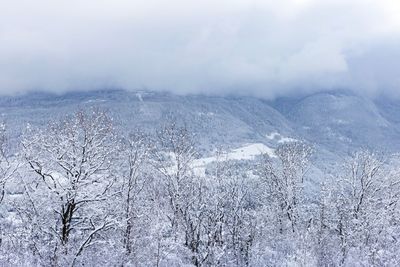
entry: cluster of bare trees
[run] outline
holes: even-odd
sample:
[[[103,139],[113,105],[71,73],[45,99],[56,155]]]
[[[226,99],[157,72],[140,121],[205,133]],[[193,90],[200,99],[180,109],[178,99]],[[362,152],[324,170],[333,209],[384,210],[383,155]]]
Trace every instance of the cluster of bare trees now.
[[[5,124],[0,124],[0,265],[5,266],[203,266],[278,266],[282,265],[309,266],[387,266],[400,264],[399,219],[400,180],[395,158],[390,159],[365,151],[356,153],[332,176],[322,177],[317,196],[310,193],[306,185],[311,185],[308,173],[314,149],[302,142],[285,143],[278,147],[273,158],[267,155],[251,161],[228,161],[223,152],[218,152],[214,160],[203,173],[193,164],[199,156],[191,131],[175,121],[153,134],[139,131],[124,135],[115,130],[110,115],[100,110],[78,112],[41,128],[28,127],[22,138],[20,151],[9,152]]]

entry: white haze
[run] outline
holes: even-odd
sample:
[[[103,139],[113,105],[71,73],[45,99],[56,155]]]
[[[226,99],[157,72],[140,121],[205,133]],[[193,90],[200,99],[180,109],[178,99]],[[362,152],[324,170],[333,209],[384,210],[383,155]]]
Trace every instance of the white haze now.
[[[400,2],[396,0],[287,0],[276,1],[264,0],[176,1],[148,0],[144,1],[130,0],[56,0],[0,0],[0,94],[14,94],[37,90],[59,93],[74,90],[83,90],[111,88],[163,90],[179,93],[199,93],[212,94],[237,93],[271,97],[296,93],[339,88],[349,89],[368,94],[385,93],[395,95],[400,83]]]

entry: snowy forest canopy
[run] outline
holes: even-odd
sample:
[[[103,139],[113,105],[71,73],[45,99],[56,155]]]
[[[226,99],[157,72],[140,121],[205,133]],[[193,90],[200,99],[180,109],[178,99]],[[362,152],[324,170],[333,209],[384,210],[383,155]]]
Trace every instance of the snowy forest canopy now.
[[[308,173],[314,151],[310,144],[298,141],[281,144],[275,151],[273,156],[266,154],[252,160],[228,160],[223,151],[217,150],[215,160],[209,163],[205,171],[201,173],[193,162],[200,157],[192,132],[176,119],[151,133],[142,132],[139,125],[136,132],[122,133],[114,127],[112,118],[104,110],[92,109],[78,112],[42,127],[27,127],[18,145],[9,143],[6,124],[0,124],[0,266],[248,266],[398,266],[400,262],[400,228],[399,223],[400,173],[396,165],[397,156],[379,154],[365,150],[357,151],[337,165],[341,168],[326,172],[336,174],[322,177],[317,197],[308,193],[305,184],[310,178]]]

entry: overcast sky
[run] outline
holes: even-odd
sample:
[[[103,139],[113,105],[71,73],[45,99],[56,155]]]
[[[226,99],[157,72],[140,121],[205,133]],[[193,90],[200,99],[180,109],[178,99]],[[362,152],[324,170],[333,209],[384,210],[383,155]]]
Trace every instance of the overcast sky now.
[[[343,88],[370,94],[385,92],[393,94],[400,90],[400,0],[181,0],[24,0],[0,0],[0,94],[13,94],[36,90],[56,92],[108,88],[164,90],[180,93],[240,93],[271,97],[299,92]]]

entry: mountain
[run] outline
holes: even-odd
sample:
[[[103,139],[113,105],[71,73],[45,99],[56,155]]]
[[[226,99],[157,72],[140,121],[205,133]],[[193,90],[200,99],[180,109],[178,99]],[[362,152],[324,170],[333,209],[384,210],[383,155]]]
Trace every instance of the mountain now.
[[[94,106],[109,110],[115,120],[117,127],[123,131],[131,131],[138,128],[147,131],[153,131],[172,118],[183,122],[195,133],[197,141],[205,154],[210,153],[211,149],[221,146],[226,149],[236,149],[249,144],[261,144],[273,148],[281,143],[294,140],[304,140],[313,144],[317,149],[317,158],[322,161],[334,158],[360,148],[368,148],[388,152],[400,152],[400,102],[386,98],[372,99],[346,92],[325,92],[297,97],[282,98],[271,101],[250,97],[228,96],[180,95],[144,91],[130,92],[119,90],[106,90],[101,91],[68,93],[63,95],[36,93],[13,97],[0,97],[0,112],[2,119],[6,121],[13,134],[13,138],[19,138],[26,124],[43,125],[48,121],[73,112],[78,109]]]
[[[307,96],[295,102],[291,101],[292,105],[287,109],[282,111],[283,115],[293,123],[295,131],[306,139],[323,146],[331,151],[342,152],[353,150],[361,147],[389,151],[398,151],[400,148],[398,141],[400,136],[399,125],[394,120],[396,117],[395,113],[400,111],[393,108],[391,113],[392,119],[387,115],[387,108],[389,104],[381,99],[375,101],[370,99],[352,94],[344,93],[320,93],[315,95]],[[393,107],[400,107],[399,103],[392,102]]]

